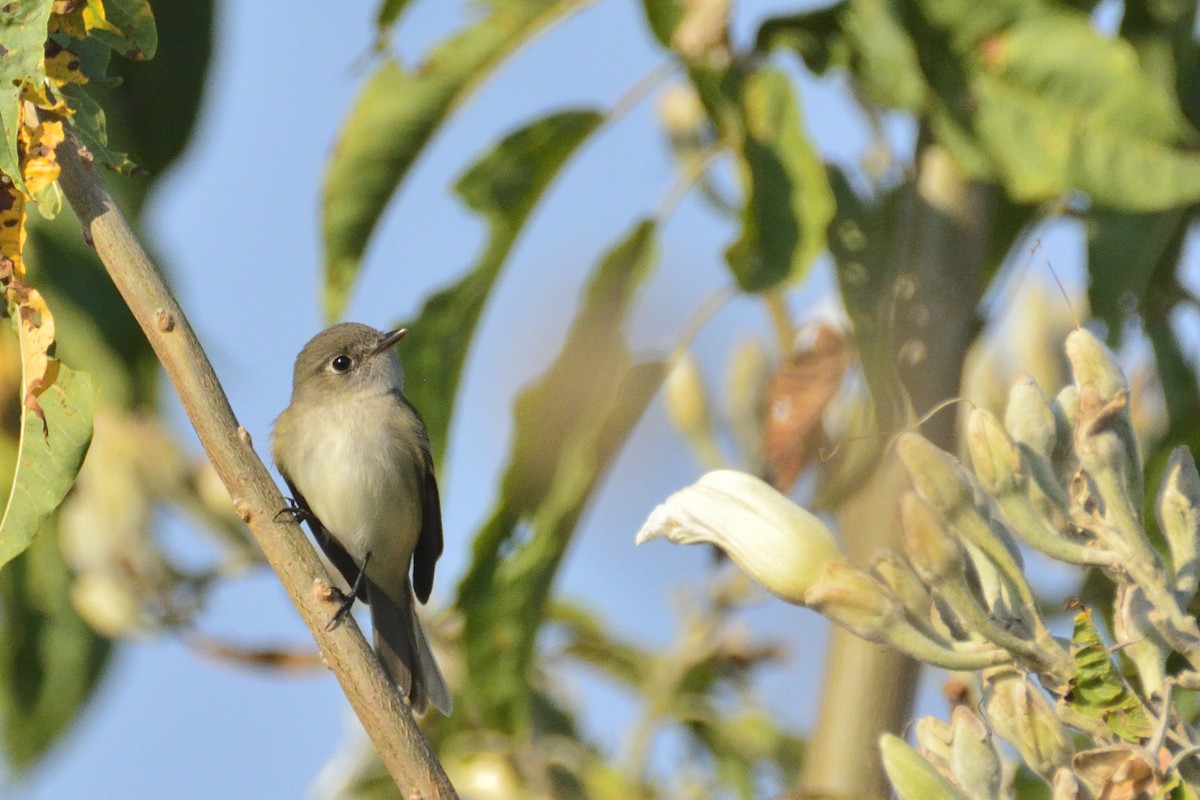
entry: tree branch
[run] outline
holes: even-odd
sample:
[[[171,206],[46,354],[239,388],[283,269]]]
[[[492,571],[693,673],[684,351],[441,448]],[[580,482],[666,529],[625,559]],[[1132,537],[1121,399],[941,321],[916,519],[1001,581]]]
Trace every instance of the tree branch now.
[[[57,149],[62,190],[79,219],[84,232],[153,347],[221,480],[292,600],[389,771],[405,797],[450,800],[458,797],[408,707],[387,679],[353,619],[333,631],[326,630],[332,607],[315,589],[329,578],[310,543],[296,523],[274,521],[285,501],[251,444],[249,435],[238,424],[220,384],[186,317],[125,219],[101,177],[94,170],[91,157],[64,121],[67,138]]]

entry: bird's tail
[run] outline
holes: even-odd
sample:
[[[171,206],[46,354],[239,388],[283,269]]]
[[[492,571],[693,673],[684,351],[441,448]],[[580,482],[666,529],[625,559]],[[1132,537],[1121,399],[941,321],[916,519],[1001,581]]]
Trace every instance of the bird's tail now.
[[[375,648],[386,673],[402,694],[406,695],[416,713],[423,714],[431,702],[442,714],[449,716],[452,706],[451,693],[440,671],[417,615],[413,594],[407,577],[397,597],[385,592],[374,581],[368,584],[369,602],[371,609]]]

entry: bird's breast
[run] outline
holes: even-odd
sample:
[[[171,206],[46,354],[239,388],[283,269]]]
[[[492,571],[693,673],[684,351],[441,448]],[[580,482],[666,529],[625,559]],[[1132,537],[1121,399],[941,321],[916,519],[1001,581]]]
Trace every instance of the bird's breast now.
[[[394,575],[406,571],[421,528],[420,471],[425,464],[414,457],[420,452],[408,438],[403,418],[412,412],[389,395],[324,404],[317,408],[291,408],[289,452],[283,454],[291,480],[306,500],[312,513],[359,564],[369,551],[372,555],[368,574]]]

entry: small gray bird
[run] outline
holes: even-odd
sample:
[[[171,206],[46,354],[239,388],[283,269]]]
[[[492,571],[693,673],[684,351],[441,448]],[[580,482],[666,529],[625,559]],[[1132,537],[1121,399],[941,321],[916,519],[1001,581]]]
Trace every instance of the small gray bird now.
[[[386,334],[363,324],[343,323],[319,333],[305,345],[296,359],[291,401],[274,425],[274,461],[293,494],[297,516],[307,520],[320,547],[353,588],[333,623],[344,617],[357,597],[371,605],[375,647],[386,673],[419,714],[431,703],[448,716],[452,699],[417,617],[413,594],[423,603],[428,600],[443,542],[439,495],[424,422],[404,396],[402,370],[393,348],[407,331],[403,328]]]

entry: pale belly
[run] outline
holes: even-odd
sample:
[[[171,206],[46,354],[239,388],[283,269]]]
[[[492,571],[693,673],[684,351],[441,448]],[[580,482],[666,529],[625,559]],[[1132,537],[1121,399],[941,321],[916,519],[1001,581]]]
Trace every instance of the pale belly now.
[[[359,565],[371,552],[368,574],[386,579],[380,581],[384,586],[406,572],[422,525],[417,468],[411,448],[391,445],[387,435],[366,435],[377,425],[381,414],[388,412],[393,401],[388,398],[372,398],[321,409],[324,424],[302,436],[305,445],[290,458],[290,476],[315,516]]]

